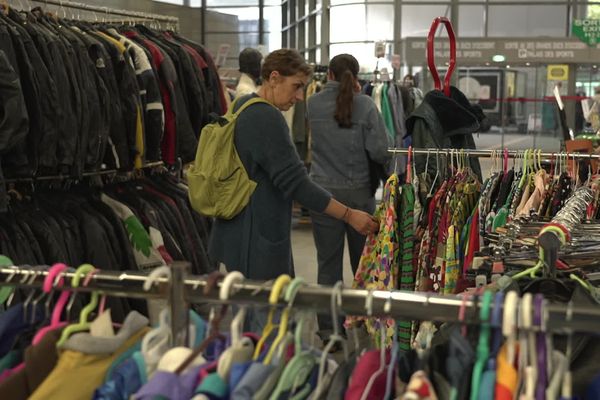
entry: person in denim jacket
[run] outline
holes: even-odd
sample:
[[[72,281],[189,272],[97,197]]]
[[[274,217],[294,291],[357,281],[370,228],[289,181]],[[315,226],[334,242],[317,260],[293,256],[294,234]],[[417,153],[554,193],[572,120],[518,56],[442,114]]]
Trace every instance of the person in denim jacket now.
[[[310,176],[314,181],[332,194],[335,199],[352,207],[372,214],[375,209],[375,200],[371,185],[369,169],[369,158],[380,164],[386,163],[391,155],[386,151],[390,145],[384,122],[371,97],[360,94],[360,85],[358,81],[359,63],[351,54],[341,54],[334,57],[329,63],[328,80],[322,91],[308,98],[307,112],[311,131],[311,148],[312,160]],[[347,237],[353,274],[356,272],[366,237],[344,221],[313,211],[311,215],[318,260],[318,284],[332,285],[343,278],[343,263],[344,241]],[[326,337],[331,330],[331,318],[327,316],[319,317],[320,336]]]

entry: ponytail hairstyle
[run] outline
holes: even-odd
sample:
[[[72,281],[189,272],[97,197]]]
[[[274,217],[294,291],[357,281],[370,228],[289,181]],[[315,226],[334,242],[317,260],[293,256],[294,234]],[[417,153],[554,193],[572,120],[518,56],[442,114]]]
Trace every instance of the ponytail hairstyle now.
[[[336,108],[334,116],[340,128],[350,128],[352,124],[353,101],[359,68],[359,64],[355,57],[349,54],[340,54],[331,59],[329,66],[329,70],[332,74],[334,79],[340,83],[338,95],[336,101]]]

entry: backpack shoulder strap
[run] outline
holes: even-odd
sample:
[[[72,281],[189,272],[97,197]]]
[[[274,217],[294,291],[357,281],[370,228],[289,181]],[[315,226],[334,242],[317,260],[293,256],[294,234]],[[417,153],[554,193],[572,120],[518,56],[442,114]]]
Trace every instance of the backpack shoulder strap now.
[[[245,102],[233,115],[237,116],[247,108],[251,106],[252,105],[259,103],[265,103],[271,105],[271,103],[264,99],[260,97],[253,97]],[[233,106],[232,109],[233,111]]]

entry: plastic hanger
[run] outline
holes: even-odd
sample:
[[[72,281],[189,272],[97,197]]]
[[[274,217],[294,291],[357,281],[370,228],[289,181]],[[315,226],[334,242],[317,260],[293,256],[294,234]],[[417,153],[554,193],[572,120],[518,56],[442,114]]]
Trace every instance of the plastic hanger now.
[[[307,390],[310,391],[310,385],[306,386],[306,383],[309,379],[312,371],[317,362],[315,355],[311,350],[302,350],[302,334],[305,321],[305,316],[299,319],[295,330],[294,339],[294,355],[285,368],[275,388],[270,397],[271,400],[278,400],[285,392],[296,393],[300,397],[304,397],[308,396]],[[295,278],[288,286],[285,295],[285,299],[288,303],[287,309],[292,310],[294,300],[300,288],[306,285],[304,278]],[[318,384],[314,391],[318,393],[319,388]],[[304,386],[299,392],[298,391],[298,386]]]
[[[572,360],[573,342],[573,330],[567,327],[567,342],[565,354],[567,361],[568,359],[567,369],[564,374],[562,387],[561,394],[561,398],[568,399],[572,399],[572,374],[570,368],[570,360]],[[567,305],[566,315],[565,318],[566,322],[566,326],[570,326],[570,322],[572,321],[573,309],[573,302],[569,301]]]
[[[524,381],[524,397],[520,397],[524,400],[533,400],[535,397],[535,391],[537,379],[537,353],[535,332],[533,330],[533,295],[530,293],[525,293],[522,298],[519,310],[519,354],[519,375]]]
[[[389,361],[386,382],[386,389],[384,399],[390,399],[392,394],[393,387],[395,379],[395,375],[396,369],[392,366],[396,365],[399,354],[398,331],[398,324],[394,322],[394,333],[392,337],[392,342],[390,362]],[[390,292],[390,295],[386,301],[384,308],[386,314],[391,314],[392,296]],[[426,304],[429,305],[429,294],[427,294],[426,300]],[[428,340],[427,346],[427,350],[429,350],[430,344],[430,340]],[[424,364],[423,359],[420,363]]]
[[[387,324],[384,320],[380,320],[380,344],[379,342],[380,350],[380,358],[379,367],[377,371],[372,374],[363,391],[360,400],[367,400],[370,392],[376,380],[380,375],[384,373],[387,366],[386,359],[386,352],[387,352],[385,344],[386,338],[386,330]],[[372,315],[373,292],[370,290],[367,298],[368,302],[367,301],[368,314]],[[387,299],[389,300],[391,305],[391,297]]]
[[[198,355],[202,354],[211,343],[217,340],[226,341],[225,336],[220,333],[219,328],[220,323],[226,313],[227,305],[223,305],[218,313],[213,313],[213,317],[210,321],[210,333],[196,349],[190,354],[179,366],[174,373],[178,375],[185,371],[190,364],[196,359]],[[204,287],[203,292],[207,296],[216,288],[218,280],[224,276],[219,271],[215,271],[208,276],[206,286]]]
[[[502,305],[504,302],[505,296],[504,292],[497,292],[494,298],[494,304],[493,309],[491,315],[491,326],[493,329],[493,335],[491,347],[492,353],[495,357],[502,343]]]
[[[167,351],[172,334],[170,323],[170,311],[167,306],[160,311],[158,319],[159,323],[157,327],[149,331],[143,338],[141,344],[141,352],[145,359],[160,357]],[[166,266],[161,266],[152,270],[145,280],[143,286],[144,291],[149,291],[160,277],[164,277],[171,280],[171,269]]]
[[[439,149],[436,149],[436,173],[432,182],[430,190],[428,194],[428,198],[433,196],[437,181],[440,175],[440,166],[439,159],[440,153]]]
[[[12,286],[4,286],[0,288],[0,304],[4,304],[13,292],[15,288]],[[5,256],[0,256],[0,267],[4,268],[9,267],[14,268],[17,272],[18,268],[15,267],[13,261],[9,258]],[[6,281],[9,282],[15,277],[16,272],[10,274]]]
[[[513,365],[516,353],[516,349],[517,323],[516,325],[517,310],[519,299],[516,291],[511,291],[506,294],[503,308],[502,331],[503,336],[505,337],[507,349],[507,360],[509,365]]]
[[[64,289],[61,293],[53,310],[51,320],[49,325],[40,329],[33,338],[32,344],[35,345],[39,343],[45,335],[48,332],[62,327],[68,324],[68,321],[60,321],[62,313],[66,305],[71,294],[71,292]],[[60,282],[61,288],[64,284],[64,278],[59,275],[69,269],[64,263],[57,263],[51,267],[44,281],[43,288],[43,293],[50,293],[54,287],[56,287]]]
[[[456,39],[452,25],[449,19],[445,17],[437,17],[434,20],[430,28],[427,40],[427,56],[428,66],[434,82],[434,88],[437,90],[442,90],[446,96],[450,97],[450,81],[456,65]],[[448,33],[450,48],[450,58],[447,71],[444,78],[444,84],[442,85],[435,63],[435,52],[434,41],[437,30],[440,24],[444,25]]]
[[[269,299],[270,308],[268,316],[267,323],[264,328],[261,337],[256,346],[253,359],[258,360],[262,349],[271,334],[280,325],[274,323],[275,315],[280,296],[284,289],[291,281],[291,277],[286,274],[279,276],[275,281],[272,287]],[[287,315],[284,320],[283,315],[279,324],[286,324],[286,330],[287,328]]]
[[[489,356],[490,351],[490,334],[491,330],[490,323],[490,309],[493,296],[492,291],[485,291],[480,309],[480,326],[479,339],[477,347],[477,353],[476,362],[472,372],[470,400],[477,400],[479,393],[479,388],[481,383],[481,379],[484,368]]]
[[[83,331],[89,328],[91,322],[88,321],[89,316],[96,308],[98,304],[99,292],[93,291],[91,294],[91,301],[83,309],[80,314],[79,323],[67,326],[62,332],[61,337],[57,343],[59,347],[63,345],[71,334]],[[88,273],[95,268],[90,264],[82,264],[76,271],[71,283],[71,286],[75,288],[78,287],[82,275]]]
[[[548,361],[552,358],[552,351],[547,342],[547,339],[545,323],[545,302],[543,294],[536,294],[534,298],[534,313],[533,320],[534,326],[539,330],[533,335],[536,335],[536,343],[535,347],[538,351],[536,360],[537,364],[537,376],[535,388],[535,398],[544,398],[547,385],[548,385],[548,371],[553,369],[548,365]]]
[[[339,328],[339,320],[338,316],[342,306],[343,282],[339,280],[333,287],[330,301],[333,332],[329,337],[329,341],[324,349],[323,349],[319,363],[319,371],[317,388],[322,388],[324,384],[325,371],[328,354],[336,343],[340,343],[344,353],[344,359],[348,360],[349,355],[347,345],[345,339],[340,335]],[[370,298],[372,302],[372,293],[370,291],[366,301]],[[370,309],[372,313],[372,303]]]
[[[234,292],[232,285],[242,283],[245,279],[244,275],[238,271],[232,271],[225,277],[221,285],[219,293],[219,299],[225,302],[229,300],[230,297]],[[242,306],[234,317],[231,323],[231,340],[232,346],[240,342],[242,338],[245,319],[246,311],[246,307]]]
[[[246,307],[242,306],[233,319],[231,326],[231,345],[221,355],[218,360],[217,371],[218,375],[228,383],[232,366],[236,363],[241,363],[250,361],[254,352],[254,342],[249,338],[243,337],[243,328],[246,312]],[[233,285],[244,281],[244,275],[238,271],[233,271],[226,275],[221,285],[219,292],[219,299],[224,302],[228,302],[234,291]]]

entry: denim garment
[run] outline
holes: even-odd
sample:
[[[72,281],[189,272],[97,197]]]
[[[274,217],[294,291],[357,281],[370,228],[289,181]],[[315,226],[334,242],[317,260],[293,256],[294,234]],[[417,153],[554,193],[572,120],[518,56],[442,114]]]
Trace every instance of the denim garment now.
[[[352,112],[352,128],[340,128],[334,117],[339,86],[339,82],[331,81],[324,86],[323,90],[308,99],[307,113],[311,131],[311,149],[312,159],[310,176],[317,183],[328,189],[353,188],[361,188],[370,187],[369,169],[368,165],[367,152],[372,160],[383,165],[392,156],[386,151],[392,144],[386,130],[383,120],[372,99],[365,95],[355,94]]]

